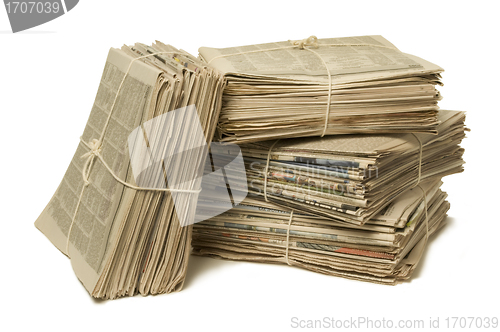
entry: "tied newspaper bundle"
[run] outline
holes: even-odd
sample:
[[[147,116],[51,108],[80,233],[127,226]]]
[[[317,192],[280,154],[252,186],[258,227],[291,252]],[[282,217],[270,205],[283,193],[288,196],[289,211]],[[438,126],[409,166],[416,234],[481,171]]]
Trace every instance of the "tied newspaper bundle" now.
[[[194,255],[217,257],[236,260],[288,264],[324,274],[385,284],[395,284],[410,277],[421,257],[428,237],[444,224],[449,204],[445,199],[447,195],[439,189],[442,181],[430,180],[420,184],[425,193],[425,203],[420,188],[414,188],[399,196],[383,210],[362,226],[352,225],[294,211],[284,210],[281,206],[249,196],[245,201],[231,210],[209,220],[196,224],[193,231]]]
[[[191,248],[192,214],[201,190],[198,171],[204,167],[204,151],[213,137],[221,106],[222,93],[225,83],[224,77],[192,56],[171,46],[157,42],[151,46],[140,44],[110,50],[106,62],[93,107],[79,145],[63,179],[51,200],[37,220],[35,224],[57,248],[70,258],[74,271],[89,293],[95,298],[110,299],[125,296],[167,293],[182,289]]]
[[[370,36],[321,39],[312,36],[306,40],[291,42],[280,42],[219,49],[204,47],[199,49],[200,57],[213,67],[224,73],[227,78],[227,85],[223,97],[223,105],[218,126],[217,138],[222,141],[242,143],[285,138],[360,133],[399,133],[403,132],[436,133],[438,102],[440,95],[434,86],[441,85],[440,78],[441,68],[421,58],[401,52],[391,43],[381,36]]]
[[[463,150],[459,145],[465,136],[464,112],[439,110],[438,135],[421,134],[338,135],[319,138],[294,138],[240,145],[244,156],[249,193],[245,201],[229,211],[194,226],[193,245],[195,255],[261,262],[285,263],[325,274],[385,284],[395,284],[409,277],[421,258],[429,236],[444,224],[449,205],[445,200],[446,194],[439,189],[442,177],[463,171]]]
[[[307,213],[358,225],[362,225],[400,194],[424,180],[433,177],[438,178],[463,171],[463,150],[459,145],[465,134],[464,120],[465,116],[464,112],[440,110],[438,116],[440,122],[437,135],[425,134],[334,135],[325,137],[293,138],[240,145],[244,158],[249,191],[277,204]]]

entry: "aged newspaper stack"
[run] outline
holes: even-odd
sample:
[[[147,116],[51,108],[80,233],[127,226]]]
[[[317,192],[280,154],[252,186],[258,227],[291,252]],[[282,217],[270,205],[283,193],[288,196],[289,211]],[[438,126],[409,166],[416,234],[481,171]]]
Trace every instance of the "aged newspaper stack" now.
[[[268,201],[303,212],[358,225],[362,225],[403,192],[428,178],[438,178],[463,171],[463,150],[459,144],[465,136],[464,127],[465,114],[463,112],[440,110],[438,116],[439,122],[438,135],[428,134],[335,135],[322,137],[294,138],[245,144],[240,146],[244,157],[249,191]]]
[[[149,155],[169,156],[166,152],[193,151],[211,142],[220,110],[222,91],[225,84],[224,77],[192,56],[171,46],[157,42],[151,46],[140,44],[110,50],[106,62],[93,107],[79,145],[64,177],[52,199],[37,220],[35,224],[57,248],[70,258],[74,271],[89,293],[95,298],[110,299],[124,296],[166,293],[182,289],[190,250],[192,226],[185,222],[186,217],[178,211],[191,211],[196,203],[199,181],[190,181],[198,176],[199,167],[171,165],[178,162],[189,164],[186,159],[158,160],[158,165],[144,164],[153,162]],[[202,133],[196,137],[196,128]],[[168,141],[168,145],[157,144]],[[194,158],[202,163],[202,158]]]
[[[391,43],[380,36],[369,36],[321,39],[312,36],[306,40],[271,43],[219,49],[204,47],[199,49],[200,57],[212,66],[225,74],[228,82],[223,97],[224,102],[218,126],[218,139],[225,142],[243,143],[285,138],[360,133],[435,133],[438,122],[436,117],[440,95],[435,86],[440,84],[440,67],[418,57],[401,52]]]
[[[324,274],[384,284],[396,284],[409,278],[421,258],[428,236],[432,234],[444,224],[449,204],[446,200],[446,194],[439,189],[441,181],[435,180],[424,181],[421,186],[425,193],[425,203],[420,188],[413,188],[398,197],[364,225],[360,226],[338,222],[293,210],[286,209],[271,202],[266,202],[251,195],[241,204],[229,211],[218,216],[195,225],[193,233],[193,253],[197,255],[247,261],[288,264]]]
[[[463,150],[459,144],[465,136],[464,112],[439,110],[438,135],[422,134],[337,135],[324,137],[294,138],[241,145],[245,160],[249,194],[244,202],[229,211],[195,225],[193,236],[194,254],[229,259],[289,264],[325,274],[385,284],[395,284],[409,278],[421,257],[429,236],[443,225],[449,205],[440,189],[441,177],[463,171]]]

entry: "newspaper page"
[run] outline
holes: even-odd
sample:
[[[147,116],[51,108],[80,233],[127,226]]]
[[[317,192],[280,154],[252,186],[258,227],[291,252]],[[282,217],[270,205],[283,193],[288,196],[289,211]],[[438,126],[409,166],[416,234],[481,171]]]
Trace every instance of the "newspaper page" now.
[[[332,80],[335,84],[348,82],[373,80],[415,74],[434,73],[444,71],[440,67],[418,57],[401,52],[391,43],[381,36],[368,36],[318,39],[318,47],[313,49],[325,62],[332,76]],[[327,71],[319,56],[311,52],[297,48],[290,48],[291,44],[289,41],[280,42],[219,49],[206,47],[199,48],[200,56],[211,65],[227,75],[265,76],[296,80],[308,80],[328,82]],[[359,46],[321,46],[322,44],[347,45],[361,45]],[[283,49],[258,52],[256,50],[276,49],[283,48]],[[238,54],[236,53],[253,52],[253,53]]]

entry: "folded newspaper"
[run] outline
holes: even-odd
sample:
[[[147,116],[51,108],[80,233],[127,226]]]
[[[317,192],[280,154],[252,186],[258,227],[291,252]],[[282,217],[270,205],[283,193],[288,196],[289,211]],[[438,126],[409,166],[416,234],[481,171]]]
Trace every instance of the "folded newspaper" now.
[[[421,185],[425,198],[420,188],[414,188],[399,196],[364,225],[360,226],[336,222],[319,217],[283,208],[271,202],[266,202],[260,197],[248,196],[243,203],[220,215],[195,225],[193,232],[193,254],[198,255],[236,260],[288,264],[324,274],[384,284],[395,284],[409,278],[420,260],[428,237],[444,224],[449,205],[446,200],[446,194],[439,189],[442,182],[438,179],[424,181]]]
[[[226,75],[227,83],[223,98],[223,105],[218,126],[218,139],[229,142],[252,142],[282,138],[361,133],[398,133],[402,132],[435,133],[438,122],[436,117],[440,95],[434,86],[441,85],[440,75],[442,68],[418,57],[401,52],[391,43],[381,36],[362,36],[341,38],[319,39],[312,37],[305,41],[271,43],[218,49],[206,47],[199,48],[200,58]]]
[[[179,211],[190,211],[196,203],[199,183],[191,180],[197,177],[197,167],[169,167],[169,163],[189,162],[180,158],[154,160],[165,169],[150,166],[149,154],[164,156],[163,149],[171,154],[181,151],[193,151],[210,143],[213,136],[221,105],[221,95],[225,82],[224,77],[192,56],[171,46],[157,42],[151,46],[140,44],[110,50],[106,62],[93,108],[75,154],[62,181],[52,199],[37,220],[35,224],[60,251],[69,256],[76,275],[93,297],[107,299],[136,294],[159,294],[180,290],[183,284],[190,250],[192,225],[183,223]],[[202,164],[204,158],[194,158]],[[169,143],[158,145],[157,141]],[[159,175],[157,169],[166,173]]]

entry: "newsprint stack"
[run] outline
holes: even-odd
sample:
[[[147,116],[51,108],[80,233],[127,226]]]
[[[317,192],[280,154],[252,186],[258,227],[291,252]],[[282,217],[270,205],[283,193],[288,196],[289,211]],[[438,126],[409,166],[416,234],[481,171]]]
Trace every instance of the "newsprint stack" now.
[[[163,156],[178,155],[180,151],[202,151],[198,148],[211,141],[220,111],[222,91],[225,83],[224,77],[192,56],[171,46],[157,42],[150,46],[139,44],[110,50],[106,62],[93,107],[76,152],[59,187],[35,224],[57,248],[70,258],[75,273],[89,293],[95,298],[110,299],[125,296],[167,293],[181,289],[184,282],[190,250],[192,226],[185,222],[186,217],[175,211],[194,210],[198,183],[187,180],[197,177],[185,171],[196,171],[197,167],[168,167],[177,163],[186,164],[199,161],[202,167],[204,160],[185,155],[163,160]],[[176,171],[181,174],[164,174],[164,170]]]
[[[108,299],[126,296],[168,293],[182,289],[190,254],[234,260],[286,264],[333,276],[392,285],[409,278],[423,255],[429,237],[445,224],[449,204],[441,188],[443,176],[463,172],[463,150],[460,146],[466,130],[464,112],[440,110],[437,104],[441,97],[435,86],[441,85],[441,68],[416,56],[403,53],[381,36],[324,39],[308,39],[220,49],[201,47],[199,58],[158,41],[150,45],[140,43],[110,50],[92,110],[75,154],[57,191],[35,224],[59,250],[69,257],[77,276],[92,297]]]
[[[314,36],[306,40],[217,49],[204,47],[199,50],[202,59],[226,75],[227,81],[217,133],[219,141],[239,143],[244,157],[249,194],[245,200],[227,212],[196,224],[193,233],[194,254],[236,260],[286,264],[333,276],[392,285],[409,278],[420,260],[429,237],[444,225],[449,207],[445,193],[440,189],[442,176],[463,172],[461,140],[465,137],[464,112],[439,110],[437,103],[441,97],[435,87],[441,84],[441,68],[418,57],[403,53],[381,36],[366,36],[317,40]]]

